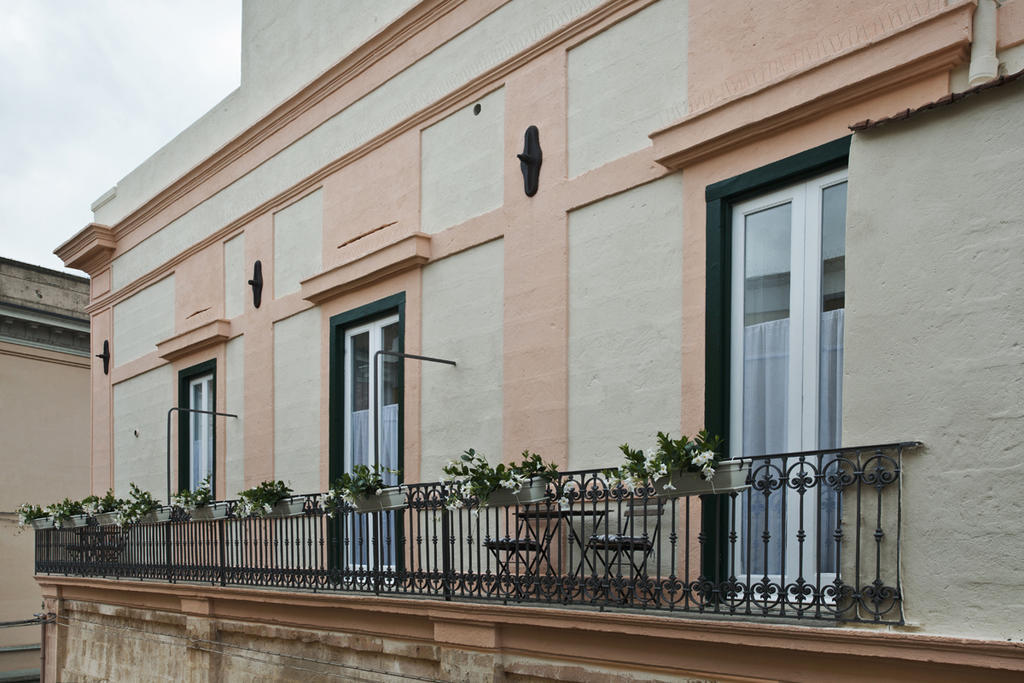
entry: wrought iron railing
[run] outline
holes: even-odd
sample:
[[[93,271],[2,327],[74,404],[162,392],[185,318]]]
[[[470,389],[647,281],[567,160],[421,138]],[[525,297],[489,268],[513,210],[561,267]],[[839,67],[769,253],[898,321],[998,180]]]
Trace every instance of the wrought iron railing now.
[[[408,509],[373,513],[350,512],[331,519],[323,513],[319,494],[305,495],[304,514],[292,517],[190,521],[36,531],[36,572],[49,574],[310,590],[429,596],[450,600],[479,600],[653,610],[665,612],[903,624],[900,555],[902,454],[916,442],[746,458],[748,490],[726,494],[671,498],[657,496],[653,487],[634,491],[608,483],[599,470],[567,472],[548,488],[548,500],[524,506],[444,508],[444,488],[439,482],[408,485]]]

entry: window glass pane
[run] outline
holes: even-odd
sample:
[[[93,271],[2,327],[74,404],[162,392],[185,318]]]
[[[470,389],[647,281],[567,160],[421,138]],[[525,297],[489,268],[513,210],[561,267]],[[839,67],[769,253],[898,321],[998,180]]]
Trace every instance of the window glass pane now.
[[[369,332],[362,332],[351,337],[351,356],[349,361],[348,376],[351,382],[350,425],[349,443],[350,447],[350,465],[368,464],[369,420],[369,395],[370,387],[369,368],[370,356],[369,352],[370,338]]]
[[[194,490],[212,471],[214,443],[213,416],[196,412],[189,414],[189,427],[190,463],[189,484]],[[189,408],[195,410],[213,410],[212,396],[213,392],[213,374],[193,379],[190,383]]]
[[[745,216],[744,230],[743,429],[743,455],[759,455],[786,451],[788,411],[791,261],[792,205],[787,203]],[[742,533],[745,538],[778,539],[782,533],[781,496],[773,496],[767,499],[762,496],[754,498],[750,519],[744,518]],[[774,547],[763,543],[751,543],[749,556],[745,546],[742,550],[742,564],[751,571],[770,574],[779,572],[781,560]],[[773,471],[774,463],[763,463],[758,475]]]
[[[822,248],[821,279],[822,303],[820,327],[819,360],[819,403],[818,448],[830,448],[839,446],[841,431],[841,412],[845,286],[845,229],[847,182],[825,188],[822,192],[821,202],[822,210]]]
[[[845,228],[847,184],[844,182],[824,189],[822,193],[822,262],[821,266],[822,280],[822,311],[829,311],[843,308],[845,299]]]
[[[745,219],[744,259],[743,420],[743,454],[750,455],[783,452],[787,447],[787,397],[789,381],[789,339],[792,205],[787,203],[748,215]]]
[[[745,326],[789,317],[790,281],[791,204],[787,203],[748,215],[745,219],[744,310],[744,322]]]
[[[381,448],[380,461],[383,466],[392,469],[398,469],[398,408],[400,389],[400,374],[402,359],[391,356],[382,355],[381,360],[381,391],[380,440]],[[397,322],[384,326],[381,330],[382,350],[399,352],[399,327]],[[397,478],[393,474],[385,479],[386,483],[397,484]]]

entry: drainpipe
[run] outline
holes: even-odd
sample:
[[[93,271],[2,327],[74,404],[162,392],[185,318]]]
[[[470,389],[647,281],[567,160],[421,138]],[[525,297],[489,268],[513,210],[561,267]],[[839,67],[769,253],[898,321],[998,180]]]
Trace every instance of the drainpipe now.
[[[996,53],[997,41],[997,10],[1000,5],[999,0],[979,0],[973,19],[973,31],[969,75],[969,85],[973,87],[998,77],[999,61]]]

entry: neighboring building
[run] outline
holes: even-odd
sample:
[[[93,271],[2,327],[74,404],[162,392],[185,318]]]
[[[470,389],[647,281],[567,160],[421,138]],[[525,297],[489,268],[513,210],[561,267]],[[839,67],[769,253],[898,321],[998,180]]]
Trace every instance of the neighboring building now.
[[[244,3],[241,88],[94,203],[95,221],[56,250],[65,263],[91,274],[92,354],[109,342],[111,371],[92,365],[92,488],[125,493],[131,481],[162,495],[211,475],[219,499],[270,478],[314,494],[355,462],[398,464],[411,487],[409,511],[326,522],[317,512],[289,520],[186,523],[112,531],[97,551],[71,532],[42,532],[38,582],[59,622],[47,632],[47,680],[157,678],[416,676],[432,680],[662,680],[685,677],[733,680],[1016,680],[1024,673],[1024,630],[1013,598],[1024,585],[1019,530],[1023,415],[1024,224],[1024,78],[1006,78],[960,99],[948,96],[1024,68],[1024,2],[921,0],[806,1],[524,0]],[[619,461],[618,444],[648,445],[658,429],[691,434],[703,426],[728,437],[728,453],[752,461],[750,492],[662,503],[612,496],[595,475]],[[556,489],[600,494],[570,503],[568,516],[529,517],[530,510],[445,513],[434,486],[444,462],[469,447],[508,461],[528,447],[572,471]],[[536,125],[543,157],[536,194],[523,187],[531,165],[516,158]],[[383,356],[381,351],[456,360],[456,367]],[[172,407],[238,415],[213,419],[193,414],[168,422]]]
[[[29,573],[34,561],[34,533],[19,530],[15,507],[26,501],[50,503],[68,496],[80,498],[89,494],[89,321],[87,312],[89,281],[85,278],[0,257],[0,465],[4,473],[0,487],[0,623],[30,619],[42,610],[42,595]],[[39,679],[40,627],[35,625],[0,629],[0,681]]]

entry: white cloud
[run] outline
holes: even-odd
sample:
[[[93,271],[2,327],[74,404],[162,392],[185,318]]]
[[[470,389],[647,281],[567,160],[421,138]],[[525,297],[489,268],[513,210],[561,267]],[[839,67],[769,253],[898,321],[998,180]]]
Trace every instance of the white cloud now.
[[[51,251],[91,220],[90,203],[238,86],[240,65],[241,0],[150,0],[141,3],[116,0],[3,0],[0,4],[0,255],[54,268],[63,267]]]

